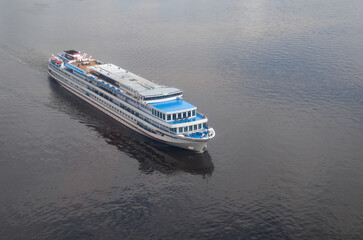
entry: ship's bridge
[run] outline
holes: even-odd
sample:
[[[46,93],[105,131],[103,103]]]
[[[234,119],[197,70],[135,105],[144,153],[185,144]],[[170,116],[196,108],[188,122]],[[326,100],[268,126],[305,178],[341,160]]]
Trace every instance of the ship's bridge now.
[[[204,117],[197,113],[197,107],[182,99],[175,99],[173,100],[150,103],[149,104],[152,108],[152,114],[157,117],[162,119],[173,124],[181,123],[190,121],[194,121],[204,119]]]
[[[174,98],[182,96],[182,91],[176,88],[163,86],[141,77],[117,66],[113,64],[100,64],[102,65],[91,66],[87,68],[91,71],[91,73],[117,87],[121,88],[131,94],[147,102],[157,101],[161,99]]]

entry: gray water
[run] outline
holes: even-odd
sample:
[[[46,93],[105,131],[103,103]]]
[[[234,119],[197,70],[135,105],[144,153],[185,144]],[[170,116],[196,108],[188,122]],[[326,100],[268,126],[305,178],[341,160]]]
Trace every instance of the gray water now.
[[[363,239],[363,2],[359,0],[255,1],[236,0],[226,1],[151,0],[131,1],[116,0],[100,1],[64,0],[60,1],[38,0],[1,0],[0,7],[0,239]],[[216,131],[216,137],[209,143],[207,153],[197,154],[169,147],[133,132],[71,94],[46,75],[49,55],[68,49],[81,50],[101,60],[118,65],[146,78],[184,90],[184,97],[209,116],[210,124]]]

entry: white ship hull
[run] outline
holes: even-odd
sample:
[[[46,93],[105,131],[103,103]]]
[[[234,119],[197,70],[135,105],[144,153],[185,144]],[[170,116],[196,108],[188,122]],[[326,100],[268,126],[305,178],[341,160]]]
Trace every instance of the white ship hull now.
[[[62,72],[58,72],[57,76],[51,72],[55,70],[49,67],[49,75],[53,78],[62,86],[69,91],[87,102],[129,128],[136,131],[141,134],[150,138],[161,142],[167,144],[177,147],[198,152],[205,152],[207,145],[207,139],[192,139],[181,136],[174,136],[170,134],[161,131],[161,130],[154,127],[146,122],[143,122],[143,124],[154,130],[155,133],[146,130],[138,125],[137,121],[127,118],[110,108],[90,97],[85,94],[69,84],[65,79],[67,79],[67,76],[59,74]]]

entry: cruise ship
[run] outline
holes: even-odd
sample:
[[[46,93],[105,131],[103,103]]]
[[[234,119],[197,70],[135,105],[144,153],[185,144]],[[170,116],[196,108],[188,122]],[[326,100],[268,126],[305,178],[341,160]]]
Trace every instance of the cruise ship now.
[[[143,135],[166,144],[181,148],[198,152],[204,152],[207,147],[207,142],[215,136],[215,130],[208,126],[208,119],[206,115],[197,111],[197,107],[183,99],[183,93],[179,88],[165,86],[146,79],[139,76],[113,64],[107,63],[100,61],[74,50],[68,50],[52,56],[49,60],[48,71],[49,75],[57,81],[61,86],[131,129]]]

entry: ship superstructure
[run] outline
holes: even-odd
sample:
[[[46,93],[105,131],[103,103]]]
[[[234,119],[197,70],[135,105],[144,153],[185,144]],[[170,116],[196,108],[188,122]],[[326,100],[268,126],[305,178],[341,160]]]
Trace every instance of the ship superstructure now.
[[[183,93],[180,89],[172,87],[167,87],[141,77],[117,66],[113,64],[105,63],[74,50],[68,50],[51,57],[49,61],[49,75],[55,79],[65,88],[128,127],[144,135],[167,144],[182,148],[199,152],[203,152],[206,149],[207,141],[215,136],[215,131],[207,125],[208,120],[207,116],[197,111],[197,107],[188,102],[183,99]]]

